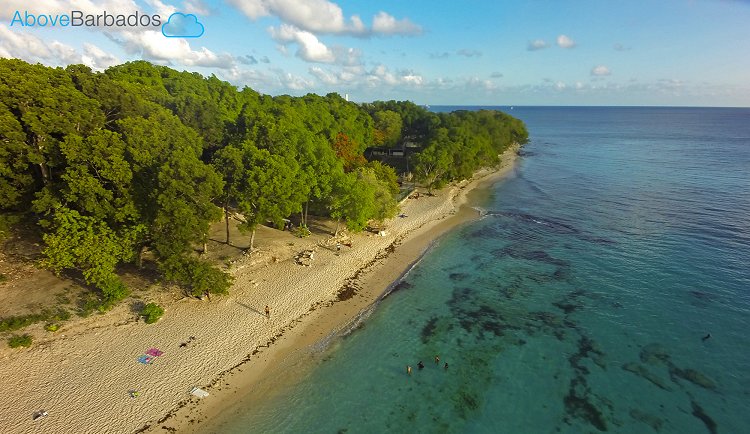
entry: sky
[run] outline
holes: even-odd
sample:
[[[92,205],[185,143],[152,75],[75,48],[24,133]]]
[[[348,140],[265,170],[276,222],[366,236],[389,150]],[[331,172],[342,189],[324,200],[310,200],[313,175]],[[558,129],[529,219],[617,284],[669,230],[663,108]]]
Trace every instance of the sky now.
[[[424,0],[102,0],[4,0],[0,6],[0,56],[55,66],[83,63],[98,71],[117,64],[141,59],[178,69],[199,72],[271,95],[337,92],[359,102],[396,99],[431,105],[573,105],[750,106],[750,0],[466,0],[462,1]],[[112,16],[140,14],[134,25],[84,23],[87,16],[103,15],[105,11]],[[74,17],[76,10],[84,26],[63,25],[65,16]]]

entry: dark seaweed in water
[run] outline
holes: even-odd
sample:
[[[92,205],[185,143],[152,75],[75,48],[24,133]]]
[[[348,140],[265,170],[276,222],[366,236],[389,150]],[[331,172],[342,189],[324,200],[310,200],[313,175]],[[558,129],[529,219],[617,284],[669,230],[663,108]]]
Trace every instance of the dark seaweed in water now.
[[[437,326],[438,317],[432,317],[425,325],[422,329],[421,338],[423,343],[427,343],[429,340],[435,333]]]
[[[454,281],[461,281],[466,279],[471,276],[465,273],[450,273],[449,276],[450,279]]]
[[[565,408],[567,413],[577,418],[585,420],[589,422],[600,431],[607,431],[607,424],[601,411],[596,408],[586,397],[580,397],[576,395],[574,389],[572,387],[567,395],[564,399]]]
[[[582,360],[589,358],[591,353],[603,358],[603,354],[598,348],[594,341],[585,335],[581,335],[578,342],[578,351],[569,358],[569,362],[575,373],[575,377],[570,381],[570,385],[568,393],[564,399],[565,410],[568,415],[584,420],[588,422],[599,430],[604,431],[608,431],[606,420],[602,411],[591,402],[589,397],[591,394],[589,386],[587,385],[586,376],[589,372],[588,368],[582,364]]]
[[[483,225],[478,229],[473,231],[466,234],[466,238],[494,239],[497,239],[500,235],[499,230],[489,225]]]
[[[525,243],[517,243],[492,251],[492,254],[497,257],[509,256],[515,259],[521,259],[540,262],[554,265],[560,267],[569,267],[569,262],[564,260],[558,259],[541,250],[529,250]]]
[[[412,284],[404,280],[400,280],[397,284],[393,286],[391,292],[394,292],[399,291],[403,289],[408,289],[412,288]]]
[[[694,401],[691,401],[692,409],[693,409],[692,414],[703,422],[711,434],[717,434],[717,425],[715,421],[705,413],[704,409]]]
[[[565,234],[576,234],[580,232],[571,225],[558,221],[552,219],[539,217],[524,213],[505,212],[503,211],[498,212],[494,211],[486,213],[487,215],[508,217],[525,222],[534,223],[548,228],[556,233]]]

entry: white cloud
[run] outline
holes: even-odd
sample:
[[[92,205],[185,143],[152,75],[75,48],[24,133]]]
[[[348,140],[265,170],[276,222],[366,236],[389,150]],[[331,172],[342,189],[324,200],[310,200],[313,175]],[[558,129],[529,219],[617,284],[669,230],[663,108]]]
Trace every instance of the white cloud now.
[[[613,49],[617,51],[628,51],[632,49],[632,47],[627,47],[622,44],[618,43],[616,43],[615,45],[614,43]]]
[[[312,33],[307,31],[301,30],[293,26],[287,24],[283,24],[278,28],[270,28],[269,31],[273,39],[284,46],[290,43],[296,43],[298,47],[297,56],[308,62],[328,63],[332,63],[336,60],[334,53]]]
[[[403,70],[395,72],[391,72],[388,67],[382,64],[378,64],[373,69],[366,73],[365,80],[367,85],[371,87],[382,85],[419,87],[425,83],[424,77],[410,70]]]
[[[232,68],[236,62],[233,56],[227,53],[217,54],[205,47],[193,51],[186,39],[178,38],[166,38],[159,32],[152,30],[135,32],[120,32],[116,34],[107,34],[111,39],[120,44],[129,54],[141,53],[144,59],[162,61],[190,66],[213,67],[225,69]]]
[[[535,51],[544,49],[548,47],[548,46],[547,42],[541,39],[535,39],[537,40],[530,41],[528,42],[527,49],[529,51]]]
[[[438,53],[440,52],[432,52],[434,53],[430,53],[429,56],[432,59],[443,59],[448,58],[452,55],[450,53],[446,52]]]
[[[83,59],[83,63],[88,65],[95,69],[104,69],[121,63],[120,59],[113,55],[106,52],[94,44],[88,43],[83,43],[84,50]]]
[[[413,23],[406,18],[399,20],[388,14],[382,11],[373,18],[372,32],[376,34],[390,35],[394,35],[398,34],[403,35],[413,35],[421,33],[421,27]]]
[[[464,48],[457,51],[456,54],[460,56],[469,57],[481,57],[483,53],[482,52],[477,50],[469,49]]]
[[[562,34],[557,37],[557,38],[556,42],[559,47],[568,49],[569,48],[574,48],[576,45],[575,41],[574,41],[569,37],[563,34]]]
[[[372,28],[368,29],[358,15],[353,15],[347,19],[344,15],[340,6],[328,0],[226,0],[253,20],[266,16],[277,16],[283,23],[292,25],[304,31],[321,34],[344,34],[360,36],[385,35],[411,35],[421,33],[421,27],[413,23],[406,18],[399,20],[382,11],[374,16]]]
[[[182,2],[182,6],[180,9],[181,12],[191,13],[204,16],[211,15],[213,11],[210,7],[205,4],[203,0],[186,0]]]
[[[96,70],[101,70],[120,63],[119,59],[115,56],[106,52],[96,45],[89,43],[83,43],[83,53],[70,46],[55,40],[47,42],[32,34],[10,30],[5,24],[0,24],[0,57],[17,58],[34,63],[42,63],[54,66],[63,66],[71,64],[84,64]]]
[[[321,82],[327,85],[337,85],[340,81],[336,74],[329,71],[324,70],[320,67],[314,66],[309,69],[310,74],[317,78]]]
[[[294,43],[298,48],[296,55],[305,61],[319,63],[336,63],[344,65],[353,65],[359,63],[360,52],[352,48],[336,47],[330,48],[323,43],[312,33],[287,24],[283,24],[277,28],[272,27],[268,29],[273,39],[281,45],[281,51],[286,52],[287,45]]]
[[[611,71],[610,70],[607,66],[601,65],[600,65],[593,67],[591,70],[591,75],[594,76],[607,76],[611,75]]]

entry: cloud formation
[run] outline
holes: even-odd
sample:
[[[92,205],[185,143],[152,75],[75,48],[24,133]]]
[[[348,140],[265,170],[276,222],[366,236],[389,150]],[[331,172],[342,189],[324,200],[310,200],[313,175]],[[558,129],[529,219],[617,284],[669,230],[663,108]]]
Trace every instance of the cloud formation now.
[[[632,49],[632,47],[627,47],[622,44],[618,43],[616,43],[615,45],[614,43],[613,49],[617,51],[628,51]]]
[[[338,47],[330,48],[323,43],[312,33],[287,24],[283,24],[277,28],[273,27],[269,28],[269,32],[274,40],[279,43],[283,53],[288,45],[293,43],[297,45],[297,49],[296,56],[308,62],[323,63],[335,63],[345,65],[350,65],[359,63],[360,54],[357,50],[350,48]]]
[[[611,75],[611,71],[610,70],[607,66],[601,65],[600,65],[593,67],[591,70],[591,75],[594,76],[607,76]]]
[[[367,28],[358,15],[353,15],[347,19],[340,6],[328,0],[226,0],[241,11],[248,17],[253,20],[266,16],[274,16],[279,18],[283,23],[292,25],[304,31],[319,34],[341,34],[365,37],[383,35],[415,35],[422,33],[422,28],[405,18],[399,20],[383,11],[377,13],[373,18],[372,28]]]
[[[381,11],[374,17],[372,27],[372,34],[391,35],[413,35],[420,34],[422,31],[421,27],[413,23],[406,18],[399,20],[388,14]]]
[[[482,52],[477,50],[469,49],[464,48],[457,51],[456,54],[460,56],[469,57],[481,57],[483,53]]]
[[[575,41],[574,41],[569,37],[566,35],[562,34],[558,36],[556,41],[558,46],[565,49],[574,48],[576,45]]]
[[[13,31],[3,24],[0,24],[0,57],[21,59],[33,63],[42,63],[54,66],[65,66],[71,64],[84,64],[96,70],[101,70],[119,63],[120,59],[106,52],[94,44],[88,43],[83,43],[83,53],[70,46],[55,40],[46,41],[33,34]]]
[[[535,39],[537,40],[530,41],[528,42],[527,49],[529,51],[535,51],[544,49],[548,47],[548,46],[547,42],[541,39]]]

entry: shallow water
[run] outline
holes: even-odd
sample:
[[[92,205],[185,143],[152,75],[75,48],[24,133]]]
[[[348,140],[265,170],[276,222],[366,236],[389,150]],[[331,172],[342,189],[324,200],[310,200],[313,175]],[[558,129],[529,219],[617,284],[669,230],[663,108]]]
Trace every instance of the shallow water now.
[[[230,418],[206,430],[227,433],[285,432],[356,433],[408,432],[533,433],[615,432],[620,433],[750,433],[750,339],[747,332],[750,317],[750,109],[631,108],[516,108],[510,113],[526,121],[532,136],[514,175],[494,187],[492,196],[481,204],[485,217],[444,237],[358,329],[308,357],[314,368],[301,382],[257,407],[234,406]],[[412,376],[406,375],[406,364],[413,367]]]

